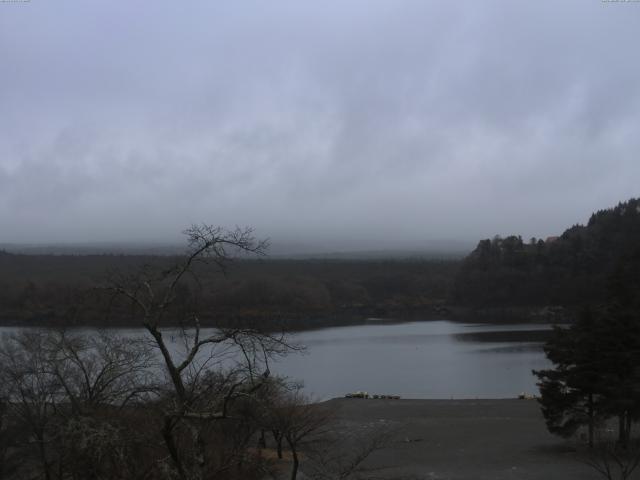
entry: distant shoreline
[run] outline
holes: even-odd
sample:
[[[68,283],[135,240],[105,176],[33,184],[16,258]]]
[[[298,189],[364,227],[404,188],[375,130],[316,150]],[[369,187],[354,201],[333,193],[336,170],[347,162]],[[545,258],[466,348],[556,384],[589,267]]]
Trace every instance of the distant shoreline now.
[[[382,324],[388,325],[421,321],[433,321],[444,320],[465,323],[496,324],[564,324],[570,321],[566,316],[539,316],[533,315],[538,309],[531,308],[480,310],[467,307],[440,307],[437,309],[431,308],[404,310],[390,313],[392,315],[370,316],[347,313],[328,315],[292,316],[287,319],[269,318],[265,313],[264,317],[251,316],[218,322],[205,318],[201,323],[202,328],[227,327],[251,327],[274,331],[298,332],[337,327]],[[62,319],[32,319],[14,320],[0,317],[0,327],[70,328],[96,328],[101,329],[142,328],[142,324],[129,320],[115,320],[106,322],[86,321],[66,321]],[[165,328],[177,328],[181,326],[179,323],[167,322],[161,325]]]

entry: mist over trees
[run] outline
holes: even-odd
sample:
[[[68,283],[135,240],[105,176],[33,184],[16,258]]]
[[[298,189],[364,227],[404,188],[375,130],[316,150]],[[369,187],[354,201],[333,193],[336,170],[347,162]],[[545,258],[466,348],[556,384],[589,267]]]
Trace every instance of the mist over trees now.
[[[456,315],[456,310],[443,310],[445,306],[462,307],[478,318],[483,308],[488,310],[487,320],[496,319],[492,309],[532,309],[550,306],[563,306],[573,311],[604,302],[609,280],[614,273],[628,285],[638,285],[640,266],[640,202],[636,198],[594,213],[586,225],[574,225],[558,237],[526,240],[518,236],[482,240],[464,260],[411,258],[390,260],[284,259],[235,259],[227,278],[201,265],[193,266],[209,288],[197,290],[194,284],[185,283],[177,294],[185,303],[197,299],[201,308],[201,324],[249,325],[257,322],[274,327],[301,328],[353,321],[367,317],[432,318]],[[4,323],[62,325],[127,325],[134,321],[129,308],[112,308],[105,314],[108,301],[95,292],[106,272],[114,270],[134,273],[142,263],[159,270],[171,268],[181,258],[174,256],[76,255],[19,255],[0,252],[0,318]]]
[[[50,325],[88,324],[141,326],[144,337],[126,338],[103,334],[93,337],[61,330],[30,330],[3,338],[0,350],[0,469],[5,478],[151,478],[206,479],[219,474],[226,478],[262,478],[279,458],[290,458],[293,479],[301,464],[312,478],[350,478],[373,450],[383,447],[389,437],[385,431],[368,438],[355,438],[332,421],[332,414],[305,396],[297,385],[270,375],[270,360],[300,349],[274,327],[288,327],[283,318],[303,319],[298,325],[314,325],[310,319],[346,313],[356,316],[394,313],[448,315],[447,301],[470,306],[528,306],[549,304],[588,309],[571,328],[558,329],[544,350],[554,367],[535,372],[540,382],[542,408],[549,431],[567,438],[586,426],[592,445],[604,423],[616,419],[619,445],[632,445],[632,426],[640,417],[640,333],[637,313],[640,309],[640,201],[634,199],[594,214],[586,226],[573,226],[558,238],[525,242],[518,236],[485,240],[463,261],[269,261],[241,259],[235,252],[263,255],[266,245],[254,239],[251,229],[226,230],[201,224],[187,229],[188,252],[182,257],[127,257],[123,256],[45,257],[0,254],[6,280],[13,274],[19,282],[2,291],[4,313],[17,312]],[[232,276],[219,275],[233,266]],[[97,268],[110,265],[106,274]]]

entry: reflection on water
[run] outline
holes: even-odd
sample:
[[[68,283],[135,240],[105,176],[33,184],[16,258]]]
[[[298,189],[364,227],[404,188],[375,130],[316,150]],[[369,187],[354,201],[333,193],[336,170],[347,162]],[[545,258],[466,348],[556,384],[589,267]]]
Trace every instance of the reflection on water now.
[[[533,329],[531,330],[523,330],[487,331],[463,333],[459,333],[455,334],[456,340],[474,342],[536,342],[543,343],[547,341],[552,330],[546,329]]]
[[[550,330],[550,325],[499,325],[465,324],[446,321],[431,321],[397,324],[373,324],[325,329],[297,334],[295,339],[308,347],[306,355],[289,356],[277,362],[274,368],[278,373],[303,380],[308,391],[323,399],[343,395],[349,391],[360,390],[376,393],[398,394],[406,398],[512,398],[521,392],[536,393],[535,380],[530,370],[544,368],[549,365],[543,354],[542,345]]]
[[[520,392],[536,393],[536,389],[531,370],[549,367],[542,350],[542,343],[547,337],[551,327],[547,325],[504,325],[466,324],[447,321],[425,321],[406,323],[370,323],[365,325],[322,329],[295,334],[292,340],[307,347],[305,354],[292,354],[277,361],[271,368],[272,372],[304,381],[307,392],[318,399],[327,399],[358,390],[382,394],[397,394],[405,398],[514,398]],[[119,329],[115,332],[127,337],[147,335],[142,329]],[[167,330],[170,349],[177,353],[180,349],[179,335],[171,342],[172,332]],[[3,333],[16,332],[19,328],[0,328]],[[203,329],[202,335],[212,333],[210,329]],[[92,333],[93,329],[80,329],[85,333]],[[223,353],[221,361],[228,361]]]
[[[485,348],[478,348],[471,353],[508,353],[531,352],[536,352],[538,353],[542,351],[542,344],[538,342],[533,343],[525,343],[517,345],[512,345],[495,347]]]

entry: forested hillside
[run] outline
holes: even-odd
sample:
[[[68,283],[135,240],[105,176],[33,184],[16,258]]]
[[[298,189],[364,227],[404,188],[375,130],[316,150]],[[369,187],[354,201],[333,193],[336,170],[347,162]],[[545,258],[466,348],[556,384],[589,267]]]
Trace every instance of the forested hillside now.
[[[612,289],[629,291],[631,296],[639,284],[640,272],[640,199],[631,199],[612,208],[598,211],[592,215],[586,225],[576,225],[566,230],[560,237],[541,240],[533,238],[526,242],[519,236],[481,240],[475,250],[464,260],[455,282],[452,297],[455,304],[481,307],[504,306],[529,306],[552,305],[579,306],[594,305],[603,302]]]
[[[215,268],[200,267],[204,284],[180,293],[186,301],[197,301],[204,313],[203,321],[215,323],[291,321],[295,328],[303,328],[347,316],[360,319],[372,316],[401,318],[415,315],[420,318],[438,318],[445,314],[479,315],[484,310],[496,321],[495,308],[504,310],[555,305],[578,307],[603,303],[613,293],[637,302],[640,283],[640,200],[632,199],[615,207],[594,213],[586,225],[574,225],[557,238],[524,240],[518,236],[482,240],[465,261],[432,259],[376,260],[241,260],[233,262],[226,277]],[[124,307],[114,310],[96,288],[115,272],[133,274],[143,265],[168,269],[179,257],[130,255],[21,255],[0,252],[0,321],[7,323],[87,324],[120,325],[135,322]],[[473,308],[443,310],[444,305]]]
[[[226,276],[214,265],[201,265],[197,268],[202,283],[179,292],[186,302],[197,301],[205,323],[263,322],[292,322],[295,329],[333,321],[331,317],[354,318],[418,315],[423,316],[437,315],[449,295],[460,261],[430,259],[382,260],[238,260],[230,264]],[[130,255],[19,255],[0,252],[0,322],[7,323],[120,325],[137,324],[125,305],[115,309],[100,287],[113,275],[135,275],[144,265],[161,270],[169,268],[181,259],[177,257]]]

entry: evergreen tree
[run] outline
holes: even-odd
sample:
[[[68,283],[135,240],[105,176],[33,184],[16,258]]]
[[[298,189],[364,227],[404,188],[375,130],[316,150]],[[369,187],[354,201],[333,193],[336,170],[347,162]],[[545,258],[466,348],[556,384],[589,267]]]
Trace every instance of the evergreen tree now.
[[[626,287],[640,284],[640,199],[631,199],[613,208],[594,213],[586,226],[574,225],[559,236],[525,244],[519,236],[496,237],[480,241],[476,249],[464,259],[455,281],[452,296],[456,303],[476,307],[561,305],[571,308],[593,307],[609,301],[607,294],[607,279],[618,272],[624,277]],[[640,295],[635,295],[635,303],[640,303]]]
[[[635,314],[617,304],[613,304],[607,308],[603,315],[602,322],[606,324],[607,330],[600,336],[601,352],[602,387],[603,407],[607,415],[617,417],[619,425],[619,442],[623,447],[629,444],[632,423],[640,417],[640,324]]]
[[[589,446],[593,445],[595,425],[602,414],[601,401],[602,403],[603,378],[598,341],[600,334],[600,325],[590,311],[585,311],[579,321],[570,328],[555,327],[554,334],[545,347],[545,352],[548,358],[554,365],[553,369],[542,370],[532,372],[538,377],[541,396],[539,400],[546,423],[550,432],[566,438],[574,434],[581,426],[587,425],[589,434]]]
[[[567,329],[556,328],[555,334],[545,347],[545,353],[555,368],[533,372],[538,377],[541,396],[539,400],[549,431],[564,437],[571,436],[582,425],[588,426],[590,447],[593,445],[594,430],[598,422],[616,416],[619,424],[619,442],[623,447],[629,444],[632,423],[640,417],[640,323],[633,314],[614,303],[596,312],[586,311],[576,324]]]

